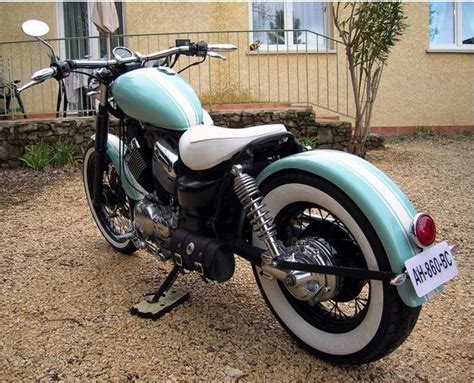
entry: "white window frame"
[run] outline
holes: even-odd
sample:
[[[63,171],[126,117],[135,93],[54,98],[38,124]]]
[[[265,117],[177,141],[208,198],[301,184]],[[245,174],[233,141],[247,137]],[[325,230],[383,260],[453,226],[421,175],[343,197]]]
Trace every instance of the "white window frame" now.
[[[332,48],[332,44],[321,43],[319,38],[317,39],[318,43],[317,45],[309,44],[294,44],[293,31],[285,32],[285,44],[261,44],[257,53],[298,53],[296,52],[305,53],[334,53],[334,49]],[[284,30],[293,30],[292,10],[293,2],[288,0],[283,0],[284,18]],[[325,23],[323,26],[323,34],[319,34],[324,41],[328,41],[325,37],[331,39],[329,26],[332,20],[328,9],[329,3],[323,1],[325,9],[324,12],[325,14],[323,18]],[[256,39],[253,33],[253,13],[252,4],[260,1],[250,1],[248,3],[248,8],[249,30],[251,31],[249,34],[249,44],[253,43]]]
[[[454,39],[455,42],[451,44],[438,44],[432,43],[429,35],[428,34],[429,46],[428,52],[457,52],[474,53],[474,44],[463,44],[461,39],[463,24],[462,26],[463,17],[463,13],[462,2],[458,1],[454,1],[454,30],[455,34]]]

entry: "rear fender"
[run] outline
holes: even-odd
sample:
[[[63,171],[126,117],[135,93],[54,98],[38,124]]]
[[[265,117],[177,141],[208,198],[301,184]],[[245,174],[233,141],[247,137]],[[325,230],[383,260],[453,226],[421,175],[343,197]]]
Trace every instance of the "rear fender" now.
[[[132,175],[128,166],[122,158],[127,149],[127,145],[120,140],[116,135],[108,134],[107,143],[107,149],[106,151],[108,156],[113,163],[120,177],[122,185],[128,197],[136,201],[142,199],[147,194],[146,190],[141,187]],[[95,134],[90,138],[95,142]]]
[[[260,184],[269,177],[286,170],[298,170],[314,174],[334,184],[346,193],[356,204],[368,219],[379,237],[386,252],[393,272],[401,274],[405,260],[421,252],[410,239],[411,225],[416,212],[412,204],[406,196],[393,181],[377,168],[368,162],[356,156],[339,151],[331,150],[317,150],[297,154],[283,158],[267,166],[257,177],[257,183]],[[428,296],[421,298],[417,296],[411,283],[408,281],[397,287],[400,296],[406,305],[413,307],[419,306],[428,300]],[[440,292],[442,288],[435,291]]]

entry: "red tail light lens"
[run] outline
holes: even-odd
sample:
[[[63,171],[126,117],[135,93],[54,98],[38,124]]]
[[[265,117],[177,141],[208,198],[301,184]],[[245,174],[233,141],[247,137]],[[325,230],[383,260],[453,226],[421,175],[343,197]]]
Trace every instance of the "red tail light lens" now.
[[[436,237],[436,226],[434,220],[427,214],[421,213],[416,215],[413,221],[413,225],[412,232],[414,240],[417,245],[421,247],[427,247],[431,245],[435,241]]]

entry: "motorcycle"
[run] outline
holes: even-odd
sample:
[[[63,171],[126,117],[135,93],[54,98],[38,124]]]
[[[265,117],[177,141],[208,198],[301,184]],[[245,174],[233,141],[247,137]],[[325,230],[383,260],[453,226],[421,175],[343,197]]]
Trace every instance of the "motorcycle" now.
[[[282,124],[236,129],[215,127],[192,88],[173,68],[181,56],[196,57],[195,66],[210,58],[225,59],[220,53],[238,49],[233,45],[177,40],[174,47],[146,55],[121,47],[114,50],[114,58],[102,60],[59,60],[50,45],[41,38],[48,30],[41,21],[27,21],[22,28],[27,35],[36,37],[49,46],[53,59],[50,66],[35,73],[31,82],[20,88],[21,92],[52,77],[59,81],[72,72],[81,72],[92,77],[91,92],[99,97],[95,133],[84,154],[83,177],[86,197],[95,223],[107,242],[118,252],[129,255],[141,249],[174,266],[158,290],[133,307],[131,313],[156,319],[185,301],[190,295],[171,287],[179,275],[195,271],[205,281],[226,282],[234,275],[236,255],[251,263],[256,281],[268,307],[282,326],[297,343],[322,359],[340,364],[364,364],[381,358],[398,348],[415,326],[423,303],[440,293],[443,285],[458,274],[453,255],[458,249],[444,241],[434,245],[437,227],[428,214],[418,212],[396,184],[369,162],[345,152],[330,150],[306,150]],[[117,135],[109,134],[109,115],[119,118],[120,128]]]

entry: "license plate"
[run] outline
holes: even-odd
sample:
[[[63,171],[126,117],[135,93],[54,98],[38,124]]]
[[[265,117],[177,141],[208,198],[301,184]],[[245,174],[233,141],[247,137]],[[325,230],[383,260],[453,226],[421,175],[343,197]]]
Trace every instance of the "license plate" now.
[[[415,256],[405,261],[405,266],[416,293],[419,297],[423,297],[438,287],[452,279],[459,273],[448,243],[444,241],[427,249]]]

